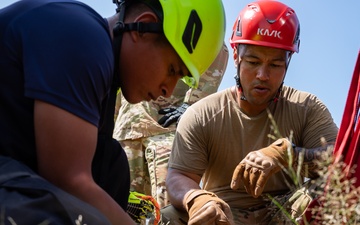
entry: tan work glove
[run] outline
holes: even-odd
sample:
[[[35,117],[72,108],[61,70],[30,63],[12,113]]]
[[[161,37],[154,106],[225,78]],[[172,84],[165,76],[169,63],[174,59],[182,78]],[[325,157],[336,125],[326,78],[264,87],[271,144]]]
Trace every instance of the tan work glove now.
[[[288,164],[289,155],[294,155],[292,144],[287,138],[283,138],[277,140],[267,147],[259,150],[250,152],[238,165],[235,169],[232,177],[231,188],[235,190],[238,189],[242,181],[246,192],[256,198],[262,194],[265,185],[269,177],[273,174],[281,170],[281,165],[286,168]]]
[[[233,218],[229,205],[219,198],[214,193],[203,190],[192,190],[187,193],[184,197],[183,203],[189,215],[188,225],[204,225],[208,224],[225,225],[234,225]]]
[[[296,219],[301,218],[310,204],[317,195],[315,191],[316,187],[317,188],[316,184],[308,183],[307,184],[293,194],[288,201],[289,204],[293,204],[291,206],[291,214],[292,218]]]

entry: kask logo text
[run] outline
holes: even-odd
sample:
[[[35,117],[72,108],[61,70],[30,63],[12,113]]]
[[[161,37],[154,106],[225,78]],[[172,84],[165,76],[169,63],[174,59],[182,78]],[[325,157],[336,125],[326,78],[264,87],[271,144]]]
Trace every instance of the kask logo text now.
[[[271,30],[263,28],[258,28],[257,33],[257,35],[265,36],[274,37],[281,39],[281,31],[273,30]]]

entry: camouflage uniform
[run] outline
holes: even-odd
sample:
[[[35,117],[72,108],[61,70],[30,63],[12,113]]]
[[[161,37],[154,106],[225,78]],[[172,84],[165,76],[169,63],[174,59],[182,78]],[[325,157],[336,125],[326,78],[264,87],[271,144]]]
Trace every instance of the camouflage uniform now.
[[[223,48],[212,65],[209,68],[200,78],[198,89],[189,89],[187,85],[180,80],[177,84],[171,97],[167,98],[160,97],[156,101],[146,102],[141,102],[137,104],[129,104],[119,92],[115,113],[115,125],[113,137],[121,143],[128,157],[130,169],[131,186],[130,190],[152,196],[159,204],[161,208],[169,204],[165,185],[165,181],[167,170],[167,164],[173,141],[176,125],[175,123],[166,128],[159,125],[157,121],[163,116],[158,114],[159,109],[175,106],[178,107],[185,102],[191,105],[198,100],[216,92],[221,82],[227,65],[229,52],[225,44]]]

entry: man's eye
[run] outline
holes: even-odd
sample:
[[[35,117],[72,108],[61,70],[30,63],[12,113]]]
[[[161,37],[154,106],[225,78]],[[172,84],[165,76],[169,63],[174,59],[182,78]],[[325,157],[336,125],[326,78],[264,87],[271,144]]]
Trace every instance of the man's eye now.
[[[186,76],[188,76],[182,71],[184,70],[180,70],[179,73],[180,77],[182,78]]]
[[[255,61],[247,61],[248,64],[253,65],[258,65],[259,63]]]
[[[286,65],[280,64],[271,64],[271,66],[276,68],[283,67]]]
[[[173,65],[171,65],[170,70],[170,75],[172,76],[176,74],[176,73],[175,69]]]

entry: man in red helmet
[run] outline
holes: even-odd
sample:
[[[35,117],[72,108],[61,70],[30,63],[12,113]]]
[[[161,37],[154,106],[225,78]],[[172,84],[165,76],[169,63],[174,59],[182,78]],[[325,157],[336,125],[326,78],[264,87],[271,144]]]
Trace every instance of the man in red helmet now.
[[[237,71],[235,78],[237,85],[202,99],[187,109],[179,122],[170,159],[166,183],[171,205],[163,209],[163,221],[170,221],[170,224],[184,224],[180,221],[187,221],[190,225],[199,224],[269,224],[278,209],[270,199],[276,198],[281,205],[295,185],[300,186],[305,177],[312,178],[317,177],[315,159],[320,159],[319,153],[325,151],[330,144],[335,142],[338,129],[325,105],[315,95],[282,85],[292,54],[299,51],[299,22],[294,10],[280,2],[272,1],[258,1],[249,4],[241,11],[235,22],[230,42]],[[303,169],[298,184],[285,172],[291,168],[297,169],[297,164],[302,165]],[[285,221],[272,221],[271,224],[286,224]],[[298,161],[300,155],[303,155],[303,162]],[[298,214],[292,214],[295,218]]]

